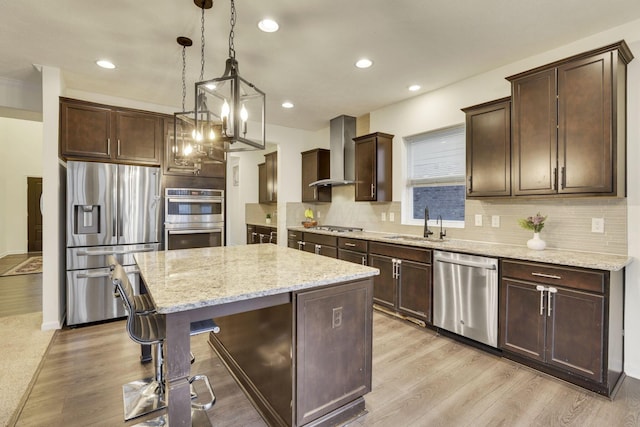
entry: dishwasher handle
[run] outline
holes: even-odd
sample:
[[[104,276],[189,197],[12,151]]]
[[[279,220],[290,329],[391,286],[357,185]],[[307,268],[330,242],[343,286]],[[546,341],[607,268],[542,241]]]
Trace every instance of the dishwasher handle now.
[[[434,261],[436,261],[453,264],[455,265],[459,265],[477,268],[481,268],[489,270],[496,270],[498,265],[489,263],[482,262],[478,262],[463,260],[456,260],[443,257],[434,254]]]

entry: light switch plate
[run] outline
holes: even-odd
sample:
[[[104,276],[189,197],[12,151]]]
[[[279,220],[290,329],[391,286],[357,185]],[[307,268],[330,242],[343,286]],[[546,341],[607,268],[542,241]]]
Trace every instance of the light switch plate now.
[[[482,226],[482,215],[480,214],[476,214],[475,217],[475,226]]]
[[[594,233],[604,233],[604,218],[592,218],[592,227],[591,231]]]
[[[393,212],[390,212],[389,215],[389,220],[390,222],[394,222],[395,218],[395,216]]]
[[[318,209],[317,214],[317,218],[320,219],[321,217],[321,213]]]
[[[386,212],[382,212],[381,215],[381,221],[386,221]]]
[[[492,221],[491,223],[492,227],[497,228],[501,227],[500,226],[500,216],[498,215],[492,215],[491,220]]]

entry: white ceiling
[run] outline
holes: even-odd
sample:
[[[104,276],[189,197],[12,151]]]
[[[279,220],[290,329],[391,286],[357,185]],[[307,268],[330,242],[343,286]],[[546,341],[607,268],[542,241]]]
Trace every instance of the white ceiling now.
[[[420,84],[424,93],[497,67],[555,48],[584,37],[640,18],[640,1],[633,0],[236,0],[237,18],[235,48],[241,76],[253,83],[267,94],[267,123],[312,130],[326,127],[330,119],[341,114],[358,116],[416,95],[406,89],[412,83]],[[178,108],[181,104],[181,48],[176,42],[176,36],[189,36],[195,44],[187,50],[187,106],[193,103],[193,83],[200,78],[200,11],[191,0],[0,0],[0,77],[18,80],[38,79],[32,64],[55,66],[62,70],[68,88],[104,94]],[[228,53],[230,0],[214,0],[213,7],[205,12],[205,80],[222,74]],[[257,30],[257,21],[269,15],[280,23],[280,31],[269,35]],[[101,70],[94,64],[98,58],[108,58],[117,64],[117,70]],[[352,64],[362,56],[371,58],[375,65],[367,70],[356,69]],[[287,99],[297,106],[290,111],[279,106]]]

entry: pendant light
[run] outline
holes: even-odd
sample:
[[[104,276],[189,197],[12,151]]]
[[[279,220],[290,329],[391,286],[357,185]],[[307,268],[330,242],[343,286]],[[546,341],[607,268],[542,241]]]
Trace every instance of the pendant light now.
[[[235,58],[234,33],[236,21],[236,14],[235,1],[231,0],[231,11],[229,41],[229,57],[226,61],[226,67],[222,77],[196,83],[196,123],[199,127],[201,119],[206,122],[209,128],[219,130],[219,139],[224,142],[224,151],[231,152],[256,150],[265,148],[265,93],[239,75],[238,63]]]

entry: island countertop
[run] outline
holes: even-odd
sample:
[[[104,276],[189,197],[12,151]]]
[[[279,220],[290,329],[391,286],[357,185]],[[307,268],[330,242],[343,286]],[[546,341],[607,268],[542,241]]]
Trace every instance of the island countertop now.
[[[270,244],[205,248],[138,253],[134,255],[140,270],[141,275],[159,313],[167,314],[207,306],[212,306],[259,297],[313,288],[331,284],[374,276],[380,273],[378,269]]]

